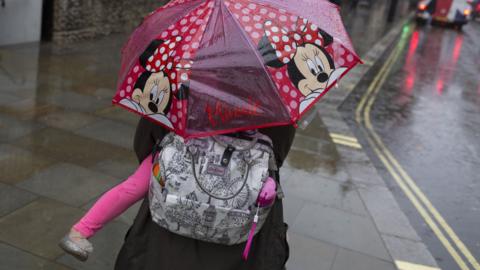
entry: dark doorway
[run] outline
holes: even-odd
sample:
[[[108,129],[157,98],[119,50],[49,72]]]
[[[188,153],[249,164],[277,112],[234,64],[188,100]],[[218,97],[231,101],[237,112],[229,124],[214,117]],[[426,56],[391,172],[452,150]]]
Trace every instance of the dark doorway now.
[[[53,0],[45,0],[43,1],[42,12],[42,21],[41,36],[41,40],[44,41],[51,41],[53,36],[53,27],[54,9],[54,5]]]

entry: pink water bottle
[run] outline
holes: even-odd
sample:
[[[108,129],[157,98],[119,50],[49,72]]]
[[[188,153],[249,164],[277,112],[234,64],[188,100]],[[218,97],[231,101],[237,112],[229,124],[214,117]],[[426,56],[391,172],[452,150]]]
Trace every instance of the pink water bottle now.
[[[267,207],[271,206],[274,202],[276,197],[276,184],[275,180],[269,177],[265,182],[261,190],[257,199],[257,208],[256,213],[254,217],[253,223],[249,234],[246,246],[244,250],[242,258],[247,261],[248,256],[251,246],[258,221],[258,212],[260,208]]]
[[[274,201],[276,196],[276,184],[275,180],[270,177],[265,181],[265,182],[261,190],[257,199],[257,205],[260,207],[267,207],[273,204]]]

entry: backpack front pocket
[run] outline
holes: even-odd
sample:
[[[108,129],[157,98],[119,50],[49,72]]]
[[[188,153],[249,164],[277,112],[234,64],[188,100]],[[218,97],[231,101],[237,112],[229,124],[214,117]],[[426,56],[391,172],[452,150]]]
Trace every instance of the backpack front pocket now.
[[[254,215],[257,209],[247,210],[240,210],[227,207],[216,206],[169,194],[167,194],[163,207],[164,221],[156,223],[167,225],[167,229],[175,233],[200,240],[222,244],[231,245],[241,243],[247,240],[249,230],[253,220]],[[259,223],[263,223],[268,215],[268,208],[259,208]]]

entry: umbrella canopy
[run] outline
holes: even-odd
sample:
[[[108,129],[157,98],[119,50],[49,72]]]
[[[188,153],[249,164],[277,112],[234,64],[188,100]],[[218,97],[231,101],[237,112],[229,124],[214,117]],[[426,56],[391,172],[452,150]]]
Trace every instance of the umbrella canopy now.
[[[342,23],[337,7],[327,1],[317,0],[175,0],[151,13],[133,33],[122,50],[122,64],[119,76],[118,90],[114,98],[113,103],[138,113],[161,124],[185,138],[199,137],[250,129],[281,125],[295,124],[300,117],[344,75],[360,61],[353,49]]]

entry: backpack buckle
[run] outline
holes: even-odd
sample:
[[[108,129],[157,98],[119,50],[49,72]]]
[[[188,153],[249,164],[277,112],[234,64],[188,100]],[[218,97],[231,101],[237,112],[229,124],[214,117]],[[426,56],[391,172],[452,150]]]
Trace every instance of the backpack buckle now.
[[[225,150],[221,159],[221,163],[220,161],[221,166],[226,167],[228,166],[234,151],[237,150],[232,145],[228,145]]]

